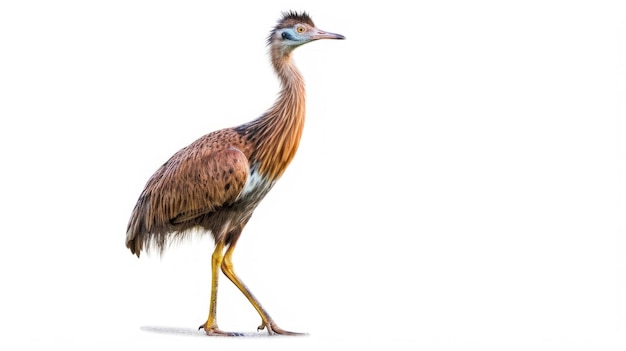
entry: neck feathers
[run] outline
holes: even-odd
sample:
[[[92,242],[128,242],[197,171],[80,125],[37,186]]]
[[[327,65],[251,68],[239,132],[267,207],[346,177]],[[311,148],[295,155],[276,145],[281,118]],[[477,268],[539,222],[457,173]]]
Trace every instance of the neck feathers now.
[[[260,174],[273,180],[280,178],[295,155],[301,138],[305,117],[305,88],[302,76],[291,60],[289,52],[278,52],[279,48],[273,48],[271,54],[272,64],[281,82],[281,90],[279,96],[273,106],[261,117],[245,126],[246,132],[256,147],[251,156],[251,163],[257,163]]]

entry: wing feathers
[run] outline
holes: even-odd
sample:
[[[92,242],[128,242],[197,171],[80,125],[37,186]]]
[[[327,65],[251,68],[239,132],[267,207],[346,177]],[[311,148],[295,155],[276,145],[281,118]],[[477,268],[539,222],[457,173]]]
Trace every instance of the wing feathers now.
[[[249,170],[248,160],[242,152],[234,148],[194,154],[179,161],[165,172],[163,177],[156,184],[152,192],[151,206],[155,215],[160,214],[166,216],[160,221],[173,221],[179,223],[215,210],[220,207],[232,204],[239,195],[245,184]]]

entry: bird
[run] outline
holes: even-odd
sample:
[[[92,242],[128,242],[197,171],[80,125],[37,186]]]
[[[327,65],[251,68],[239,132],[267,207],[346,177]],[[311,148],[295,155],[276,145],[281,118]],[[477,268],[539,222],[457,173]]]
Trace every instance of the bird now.
[[[181,240],[193,233],[210,234],[215,242],[211,260],[211,290],[208,319],[197,329],[203,329],[208,336],[237,336],[243,333],[222,331],[218,326],[216,315],[218,280],[220,270],[247,298],[262,319],[257,331],[266,330],[269,335],[293,335],[304,334],[284,330],[278,326],[233,269],[232,255],[241,234],[256,208],[281,177],[296,154],[302,135],[305,118],[305,88],[304,79],[292,60],[292,50],[309,42],[324,39],[346,39],[343,35],[317,29],[308,12],[284,11],[267,38],[267,43],[271,64],[280,83],[279,93],[273,105],[258,117],[244,124],[211,132],[202,136],[173,155],[149,178],[134,207],[128,222],[125,245],[131,252],[139,257],[141,252],[157,251],[161,254],[173,242]]]

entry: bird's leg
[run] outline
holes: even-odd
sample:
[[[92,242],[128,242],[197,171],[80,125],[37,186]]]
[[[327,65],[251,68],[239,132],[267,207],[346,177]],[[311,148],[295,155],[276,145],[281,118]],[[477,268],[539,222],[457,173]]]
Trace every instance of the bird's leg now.
[[[207,335],[235,336],[239,334],[221,331],[218,327],[216,320],[217,291],[218,287],[218,280],[219,268],[223,262],[224,254],[223,252],[224,248],[224,242],[219,240],[216,244],[215,250],[212,255],[212,268],[211,272],[212,276],[210,307],[208,318],[206,322],[199,327],[199,329],[204,329]]]
[[[221,265],[222,272],[234,283],[250,302],[262,318],[262,323],[258,326],[257,330],[262,330],[266,328],[269,335],[279,334],[282,335],[303,335],[303,333],[299,333],[287,331],[280,328],[276,324],[247,287],[234,272],[232,261],[232,256],[238,236],[236,236],[230,244],[224,255]]]

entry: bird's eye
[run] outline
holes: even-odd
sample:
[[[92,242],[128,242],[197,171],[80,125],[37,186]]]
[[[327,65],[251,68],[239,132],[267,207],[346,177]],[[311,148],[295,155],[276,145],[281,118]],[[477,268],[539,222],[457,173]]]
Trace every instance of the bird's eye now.
[[[303,33],[305,30],[306,29],[302,26],[297,26],[296,31],[299,33]]]

